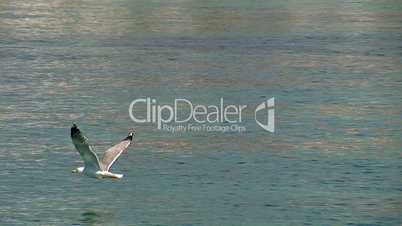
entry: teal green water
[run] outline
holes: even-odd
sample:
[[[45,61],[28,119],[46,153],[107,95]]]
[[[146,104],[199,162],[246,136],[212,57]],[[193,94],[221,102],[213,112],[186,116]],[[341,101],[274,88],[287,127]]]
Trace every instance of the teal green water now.
[[[301,225],[398,226],[402,224],[402,116],[402,5],[397,0],[325,1],[312,0],[260,1],[201,1],[183,0],[161,1],[94,0],[84,1],[5,1],[0,2],[0,225],[105,225],[224,226]],[[269,134],[249,121],[246,133],[169,133],[157,130],[154,125],[133,123],[129,118],[128,109],[131,100],[148,95],[166,103],[177,97],[185,97],[199,103],[216,104],[221,96],[230,103],[255,105],[272,96],[276,98],[277,131]],[[79,124],[99,153],[126,135],[129,128],[135,127],[138,133],[134,143],[113,168],[113,172],[126,174],[122,181],[98,180],[71,174],[71,170],[82,163],[69,138],[69,128],[73,121]]]

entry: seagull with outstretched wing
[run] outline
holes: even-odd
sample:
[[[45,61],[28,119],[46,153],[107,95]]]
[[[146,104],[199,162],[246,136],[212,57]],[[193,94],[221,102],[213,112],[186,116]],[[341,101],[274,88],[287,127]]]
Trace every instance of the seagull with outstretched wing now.
[[[128,136],[117,144],[105,151],[100,162],[98,157],[91,146],[89,145],[88,140],[82,133],[74,123],[71,129],[71,138],[74,145],[77,150],[82,158],[84,162],[84,167],[79,167],[72,172],[78,173],[82,173],[87,176],[98,178],[112,178],[121,179],[123,176],[123,174],[114,174],[109,171],[111,167],[117,159],[123,152],[131,143],[135,132],[130,132]]]

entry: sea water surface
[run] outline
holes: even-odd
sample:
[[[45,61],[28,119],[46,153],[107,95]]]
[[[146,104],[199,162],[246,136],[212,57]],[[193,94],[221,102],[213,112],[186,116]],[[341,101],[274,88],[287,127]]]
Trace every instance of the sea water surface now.
[[[313,225],[398,226],[402,224],[402,94],[402,3],[396,0],[317,0],[217,1],[173,0],[169,1],[89,0],[85,1],[1,0],[0,8],[0,225],[43,225],[218,226]],[[275,97],[276,133],[266,132],[251,119],[243,123],[248,129],[242,133],[201,132],[173,133],[158,130],[155,125],[134,123],[129,117],[128,109],[132,99],[154,97],[162,104],[169,104],[176,98],[186,98],[198,104],[218,104],[221,97],[229,104],[255,106],[271,97]],[[113,172],[126,174],[122,180],[99,180],[71,174],[71,170],[83,164],[70,139],[68,131],[73,121],[79,125],[99,153],[126,136],[130,128],[136,128],[135,142],[113,168]],[[245,114],[252,119],[253,111]]]

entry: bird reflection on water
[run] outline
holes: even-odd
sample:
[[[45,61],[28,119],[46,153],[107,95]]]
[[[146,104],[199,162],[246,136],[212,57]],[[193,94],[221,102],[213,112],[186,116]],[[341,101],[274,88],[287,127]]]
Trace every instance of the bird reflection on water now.
[[[85,210],[81,215],[79,221],[81,224],[79,225],[85,226],[89,226],[104,225],[105,223],[109,223],[113,221],[114,216],[113,212],[106,211],[104,210],[99,210],[91,209],[89,210]]]

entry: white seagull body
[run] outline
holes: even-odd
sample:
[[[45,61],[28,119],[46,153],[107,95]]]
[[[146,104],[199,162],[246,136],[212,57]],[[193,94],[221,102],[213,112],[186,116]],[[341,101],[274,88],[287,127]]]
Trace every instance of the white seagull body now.
[[[109,171],[112,165],[126,148],[131,144],[134,135],[133,131],[124,139],[117,144],[105,151],[101,161],[99,161],[98,157],[89,144],[87,139],[81,132],[75,124],[71,127],[71,138],[74,145],[77,150],[82,158],[84,162],[84,167],[79,167],[72,172],[77,173],[81,173],[85,175],[90,177],[101,178],[110,178],[121,179],[123,176],[123,174],[114,174]]]

